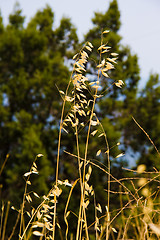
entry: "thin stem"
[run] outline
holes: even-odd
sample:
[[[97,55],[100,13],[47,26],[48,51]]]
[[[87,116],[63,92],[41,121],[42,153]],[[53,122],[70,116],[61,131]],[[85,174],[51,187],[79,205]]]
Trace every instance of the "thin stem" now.
[[[88,130],[86,142],[85,154],[84,161],[83,176],[83,196],[85,193],[85,175],[86,169],[87,155],[88,151],[89,139],[91,127],[91,121],[93,117],[93,114],[96,100],[97,90],[98,89],[96,89],[94,97],[92,109],[90,117],[89,125]],[[85,223],[86,235],[87,239],[89,239],[87,224],[87,219]],[[84,206],[83,204],[83,208],[84,210]]]
[[[2,173],[6,163],[9,157],[9,154],[7,154],[5,159],[0,170],[0,177]]]
[[[27,178],[25,186],[25,190],[24,191],[22,204],[20,213],[21,213],[20,223],[19,238],[22,238],[20,237],[21,235],[22,230],[23,216],[24,213],[25,199],[27,191],[28,183],[27,183],[29,180],[31,175],[30,174]],[[32,171],[32,167],[33,167],[35,162],[36,162],[37,158],[37,155],[35,159],[35,160],[32,164],[32,165],[30,169],[30,173]]]
[[[58,182],[59,168],[60,152],[61,142],[61,138],[63,123],[63,119],[65,106],[66,102],[66,98],[64,98],[62,109],[61,115],[60,126],[59,134],[58,145],[57,159],[56,172],[56,181],[55,186],[57,189]],[[55,227],[56,211],[56,207],[57,197],[55,193],[54,198],[54,209],[53,224],[53,231],[52,236],[53,240],[55,239]],[[70,80],[69,81],[66,91],[65,96],[67,96],[69,88],[71,82],[72,76],[74,69],[73,69]]]
[[[9,211],[10,206],[10,202],[8,200],[7,207],[7,208],[5,216],[3,228],[2,239],[3,240],[5,239],[5,234],[7,222]]]
[[[3,221],[4,211],[4,202],[2,200],[2,209],[1,207],[2,211],[1,214],[1,218],[0,231],[0,238],[1,240],[2,228]]]

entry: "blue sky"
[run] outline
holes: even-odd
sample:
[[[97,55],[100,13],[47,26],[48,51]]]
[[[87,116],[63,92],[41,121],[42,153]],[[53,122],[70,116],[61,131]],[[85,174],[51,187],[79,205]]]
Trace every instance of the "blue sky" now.
[[[121,12],[121,20],[122,24],[120,32],[123,38],[122,43],[131,47],[132,53],[136,53],[139,58],[139,62],[141,69],[141,76],[143,83],[147,80],[150,73],[160,73],[160,62],[159,58],[160,54],[160,0],[118,0],[119,8]],[[31,17],[35,14],[37,10],[43,8],[48,3],[52,8],[55,13],[55,27],[58,26],[60,20],[62,16],[66,16],[71,18],[73,23],[77,28],[80,39],[82,39],[84,34],[92,27],[91,19],[96,11],[105,12],[109,5],[110,0],[82,0],[78,1],[74,0],[19,0],[20,5],[23,10],[23,14],[27,17],[26,18],[27,23]],[[4,22],[6,25],[8,16],[12,11],[16,0],[0,0],[0,7]]]

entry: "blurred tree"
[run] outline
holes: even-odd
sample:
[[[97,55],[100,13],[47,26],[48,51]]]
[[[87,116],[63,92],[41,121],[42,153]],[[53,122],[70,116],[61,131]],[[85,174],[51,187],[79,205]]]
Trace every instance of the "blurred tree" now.
[[[151,74],[144,88],[140,91],[137,99],[135,103],[137,111],[134,112],[134,117],[138,123],[137,125],[136,123],[133,125],[127,124],[126,129],[126,133],[125,138],[128,139],[128,143],[132,148],[136,152],[138,152],[137,164],[144,164],[147,166],[147,170],[153,171],[153,168],[160,170],[159,155],[156,149],[160,149],[160,141],[159,137],[160,131],[160,108],[159,104],[160,86],[160,80],[158,74]],[[138,127],[138,124],[143,128],[146,133],[142,132],[144,131]],[[154,144],[153,146],[150,140],[151,139]],[[146,134],[149,135],[150,139],[149,139]],[[156,146],[155,149],[154,145]]]
[[[25,28],[24,25],[24,18],[21,14],[20,8],[16,5],[14,11],[9,17],[9,24],[5,27],[2,21],[2,17],[0,17],[0,100],[0,145],[1,165],[4,160],[6,155],[10,154],[3,180],[3,197],[11,200],[17,203],[21,201],[18,194],[22,193],[24,182],[22,176],[30,167],[32,162],[38,153],[42,153],[44,155],[38,163],[40,171],[40,178],[36,185],[37,191],[42,194],[46,193],[49,186],[49,182],[54,180],[54,176],[55,158],[57,145],[58,127],[61,109],[61,99],[57,87],[61,89],[65,89],[70,75],[68,68],[64,64],[65,58],[69,57],[78,42],[75,28],[67,18],[62,19],[60,25],[56,30],[53,26],[54,20],[54,14],[49,6],[37,12]]]

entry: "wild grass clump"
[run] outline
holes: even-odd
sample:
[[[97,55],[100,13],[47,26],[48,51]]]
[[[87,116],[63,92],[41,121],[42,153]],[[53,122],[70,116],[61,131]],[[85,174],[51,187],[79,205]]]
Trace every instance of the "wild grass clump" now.
[[[85,44],[78,54],[73,57],[73,68],[69,82],[66,91],[58,90],[63,100],[59,132],[57,156],[56,177],[53,185],[48,194],[40,197],[37,193],[30,190],[32,183],[31,179],[33,175],[38,175],[38,170],[36,162],[41,160],[42,154],[38,154],[29,171],[23,175],[26,183],[21,207],[17,211],[12,205],[12,209],[17,213],[17,219],[8,239],[16,238],[20,240],[25,239],[74,239],[78,240],[83,239],[107,239],[143,239],[159,239],[160,234],[159,219],[159,187],[153,193],[151,187],[153,182],[158,185],[160,173],[156,170],[153,172],[146,172],[145,165],[139,165],[136,170],[124,169],[130,173],[130,178],[117,179],[111,174],[110,153],[110,149],[107,137],[102,124],[96,113],[96,101],[104,96],[101,90],[101,77],[107,78],[111,85],[120,88],[124,85],[123,80],[113,81],[109,78],[109,74],[115,67],[118,54],[112,53],[110,48],[107,44],[103,42],[103,35],[109,32],[104,30],[101,37],[101,44],[98,49],[99,55],[99,63],[97,63],[97,77],[93,80],[88,79],[87,68],[90,54],[93,50],[93,45],[89,41]],[[60,166],[60,152],[63,150],[68,155],[77,161],[77,166],[78,178],[71,182],[70,179],[63,180],[59,178]],[[105,191],[107,195],[105,209],[98,203],[94,184],[91,184],[90,180],[92,173],[95,169],[106,174],[107,178],[107,182]],[[105,143],[105,149],[100,148],[95,150],[95,157],[101,156],[107,158],[107,166],[104,166],[101,162],[90,159],[89,152],[89,145],[92,138],[102,139]],[[6,239],[5,234],[10,205],[10,203],[6,206],[2,202],[0,237],[2,240]],[[65,229],[62,229],[58,220],[58,215],[59,199],[63,200],[63,192],[68,187],[68,196],[65,204],[64,215]],[[69,134],[73,136],[73,141],[70,143],[75,146],[76,152],[67,152],[61,144],[63,134]],[[73,191],[78,188],[78,194],[79,208],[77,213],[70,209],[70,200],[75,201],[72,198]],[[89,223],[87,211],[91,206],[94,220]],[[113,197],[119,200],[119,205],[115,210],[111,206]],[[70,231],[70,226],[76,221],[76,229],[74,229],[74,233]],[[85,147],[81,148],[82,135],[85,140]],[[121,153],[114,157],[117,158],[122,157],[125,153]],[[115,184],[116,190],[112,191],[112,184]],[[120,143],[115,143],[115,147],[119,147]],[[36,198],[39,200],[34,204]],[[18,228],[18,237],[16,234]]]

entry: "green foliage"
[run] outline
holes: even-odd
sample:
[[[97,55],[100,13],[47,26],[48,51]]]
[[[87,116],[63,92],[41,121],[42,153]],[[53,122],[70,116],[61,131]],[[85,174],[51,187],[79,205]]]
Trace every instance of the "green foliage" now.
[[[103,14],[98,12],[95,13],[95,17],[92,20],[93,24],[99,26],[99,30],[101,29],[105,29],[106,27],[110,29],[114,32],[117,32],[119,29],[121,24],[120,19],[120,12],[118,8],[118,5],[116,0],[113,0],[110,4],[109,9],[105,12],[107,13]]]
[[[2,17],[1,20],[0,60],[0,89],[1,103],[0,110],[1,114],[0,125],[0,141],[1,165],[6,154],[10,154],[5,173],[5,178],[2,183],[7,188],[4,197],[10,199],[15,199],[16,203],[20,202],[20,198],[22,187],[24,182],[21,176],[25,173],[38,153],[42,153],[44,156],[40,161],[40,177],[36,185],[37,189],[42,193],[46,193],[50,185],[49,182],[54,179],[54,171],[57,130],[54,126],[58,124],[60,115],[61,99],[57,87],[61,89],[65,89],[70,75],[68,68],[64,65],[64,58],[71,50],[71,45],[73,51],[78,39],[74,28],[69,19],[62,19],[60,26],[56,29],[53,28],[54,15],[50,7],[46,6],[42,11],[38,11],[33,19],[32,19],[24,29],[24,18],[21,14],[18,4],[9,18],[9,24],[5,27],[2,23]]]
[[[128,121],[126,128],[126,135],[125,138],[131,139],[127,141],[132,147],[135,151],[139,152],[140,156],[138,163],[140,164],[143,163],[149,168],[147,169],[152,171],[154,167],[160,169],[159,161],[159,157],[154,146],[154,144],[158,150],[160,148],[159,133],[159,129],[160,108],[159,103],[160,85],[160,80],[158,74],[151,74],[147,82],[145,87],[139,93],[139,95],[135,102],[134,115],[135,118],[143,129],[143,132],[136,124],[131,126]],[[138,140],[138,145],[137,142],[137,138]]]

